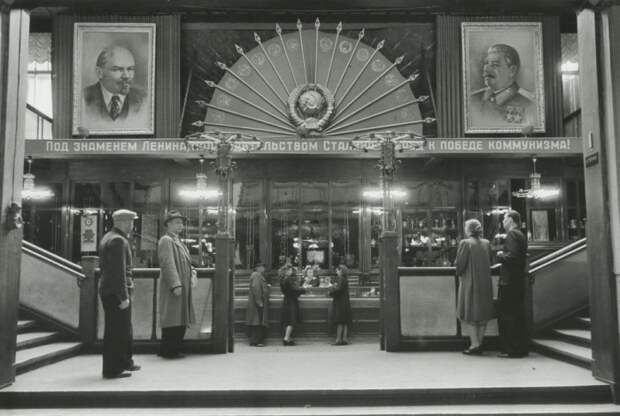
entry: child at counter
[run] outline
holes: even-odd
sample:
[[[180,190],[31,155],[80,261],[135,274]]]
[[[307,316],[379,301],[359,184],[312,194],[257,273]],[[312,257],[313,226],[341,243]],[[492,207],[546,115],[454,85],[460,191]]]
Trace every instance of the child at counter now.
[[[297,344],[292,339],[292,334],[295,326],[301,322],[300,310],[298,298],[301,294],[306,293],[305,289],[300,287],[297,275],[293,267],[287,264],[280,269],[280,282],[281,290],[284,296],[282,311],[282,325],[285,330],[283,341],[283,346],[293,346]]]
[[[336,276],[329,286],[329,296],[333,298],[330,310],[330,320],[333,325],[336,325],[336,340],[332,345],[340,346],[344,345],[348,345],[348,326],[351,322],[351,309],[349,293],[348,278],[348,268],[343,265],[339,265],[336,269]]]

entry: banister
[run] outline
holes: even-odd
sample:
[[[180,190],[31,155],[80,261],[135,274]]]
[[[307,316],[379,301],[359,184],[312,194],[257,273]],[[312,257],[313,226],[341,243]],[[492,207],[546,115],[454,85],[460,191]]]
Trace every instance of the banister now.
[[[583,238],[572,243],[543,257],[534,261],[530,263],[530,270],[537,267],[541,265],[549,262],[558,257],[562,256],[566,253],[574,250],[578,248],[582,249],[586,247],[587,238]]]
[[[22,248],[26,249],[37,254],[41,257],[43,257],[50,261],[61,265],[67,268],[71,269],[75,272],[79,273],[83,273],[82,267],[78,264],[72,262],[51,252],[44,249],[36,245],[25,240],[22,240]]]
[[[53,119],[48,115],[39,110],[35,107],[29,104],[26,104],[27,110],[28,110],[34,113],[39,117],[53,124]]]
[[[22,247],[22,251],[31,255],[42,261],[44,261],[78,278],[78,281],[85,278],[85,275],[81,271],[77,271],[73,268],[71,268],[57,262],[50,258],[40,254],[37,252],[24,247]]]
[[[136,279],[159,279],[160,268],[133,268],[132,270],[133,278]],[[196,268],[198,278],[214,278],[215,268]],[[96,268],[95,272],[98,276],[100,273],[100,268]]]
[[[570,256],[587,248],[587,245],[574,248],[572,251],[565,252],[560,255],[556,256],[543,264],[539,264],[534,267],[529,269],[529,273],[531,274],[554,264]]]

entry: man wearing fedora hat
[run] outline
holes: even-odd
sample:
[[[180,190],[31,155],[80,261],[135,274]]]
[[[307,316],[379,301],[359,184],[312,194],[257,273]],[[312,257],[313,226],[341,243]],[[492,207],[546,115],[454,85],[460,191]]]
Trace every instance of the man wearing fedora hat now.
[[[250,345],[260,347],[264,346],[265,333],[268,326],[269,298],[270,294],[270,286],[267,282],[264,276],[265,265],[259,261],[254,266],[255,271],[251,275],[249,281],[249,292],[248,303],[246,313],[246,324],[249,330]]]
[[[134,212],[123,208],[112,213],[114,226],[102,239],[100,246],[100,264],[101,274],[99,291],[104,311],[104,320],[105,324],[103,346],[103,378],[120,378],[132,376],[126,372],[139,370],[140,366],[134,364],[132,356],[131,292],[133,288],[132,271],[132,255],[128,238],[133,228],[133,223],[138,214]]]
[[[159,300],[160,322],[162,333],[159,356],[166,358],[183,358],[182,345],[186,329],[189,325],[195,322],[195,315],[192,300],[192,289],[197,283],[196,271],[192,268],[190,254],[187,248],[179,239],[179,235],[183,230],[186,218],[178,211],[171,209],[164,218],[164,224],[167,233],[158,241],[158,256],[160,268],[160,295]]]

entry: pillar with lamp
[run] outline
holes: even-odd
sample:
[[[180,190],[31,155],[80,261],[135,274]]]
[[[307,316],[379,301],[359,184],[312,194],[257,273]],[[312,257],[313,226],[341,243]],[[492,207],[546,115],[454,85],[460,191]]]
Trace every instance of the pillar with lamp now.
[[[215,352],[233,352],[234,348],[233,298],[234,276],[234,220],[232,198],[232,174],[234,166],[232,155],[233,151],[249,152],[259,150],[262,146],[262,142],[256,137],[234,132],[206,131],[206,124],[202,121],[198,121],[192,124],[198,127],[204,127],[205,131],[192,134],[186,137],[186,144],[189,149],[216,154],[215,169],[219,184],[218,219],[217,224],[214,293],[226,294],[227,302],[216,302],[213,315],[227,316],[227,325],[214,325],[213,331],[214,347]],[[202,174],[197,180],[198,184],[206,190],[206,175]],[[201,167],[205,159],[201,155]],[[218,320],[214,316],[214,321]]]
[[[403,132],[388,131],[370,133],[356,137],[350,143],[353,148],[366,152],[373,150],[380,150],[380,160],[378,164],[381,177],[381,189],[383,200],[382,230],[380,252],[381,263],[380,268],[380,293],[382,316],[380,323],[381,327],[381,347],[387,351],[396,351],[400,349],[401,330],[399,324],[400,308],[383,301],[387,299],[397,299],[399,295],[399,290],[398,268],[400,260],[396,214],[394,203],[395,196],[393,186],[394,179],[399,162],[396,157],[396,152],[417,151],[423,149],[427,142],[426,136],[411,132]],[[419,121],[420,124],[429,124],[435,122],[434,118],[426,118]]]

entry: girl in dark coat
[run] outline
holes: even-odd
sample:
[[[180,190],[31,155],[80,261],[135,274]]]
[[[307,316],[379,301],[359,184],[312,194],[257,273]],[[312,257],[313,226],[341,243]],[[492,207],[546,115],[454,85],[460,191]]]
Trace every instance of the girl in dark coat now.
[[[341,265],[336,268],[337,275],[329,287],[329,295],[333,298],[331,310],[331,322],[337,326],[336,331],[336,339],[333,345],[348,345],[348,326],[351,322],[351,308],[349,295],[348,278],[347,279],[348,270],[346,266]]]
[[[297,344],[291,339],[294,328],[294,326],[301,322],[300,315],[300,310],[298,298],[301,294],[305,293],[305,290],[299,286],[299,282],[297,276],[293,267],[289,265],[285,265],[281,270],[281,280],[280,282],[281,290],[284,296],[282,311],[282,324],[285,329],[285,334],[283,340],[283,346],[293,346]]]

